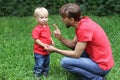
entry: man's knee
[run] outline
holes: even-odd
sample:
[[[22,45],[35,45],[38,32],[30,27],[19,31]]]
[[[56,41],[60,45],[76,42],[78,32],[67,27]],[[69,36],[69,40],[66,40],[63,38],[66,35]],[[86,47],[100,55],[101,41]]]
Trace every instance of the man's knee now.
[[[63,68],[67,68],[68,65],[69,67],[69,58],[65,57],[61,60],[61,65]]]

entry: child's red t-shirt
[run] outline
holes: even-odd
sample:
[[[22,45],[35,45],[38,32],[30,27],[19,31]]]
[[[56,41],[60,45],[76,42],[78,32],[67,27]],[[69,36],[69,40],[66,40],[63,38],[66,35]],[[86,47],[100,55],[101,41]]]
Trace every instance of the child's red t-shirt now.
[[[87,45],[85,50],[91,59],[98,64],[100,68],[104,70],[108,70],[112,68],[114,64],[114,60],[113,60],[111,47],[108,39],[103,29],[97,24],[88,17],[86,16],[82,18],[79,23],[78,27],[76,29],[77,41],[80,42],[87,42]]]
[[[34,39],[38,39],[43,43],[50,45],[51,43],[51,33],[49,28],[47,24],[45,27],[38,25],[33,29],[32,34],[32,38]],[[49,53],[45,50],[44,49],[44,48],[36,43],[34,43],[34,53],[40,54],[42,55],[46,55]]]

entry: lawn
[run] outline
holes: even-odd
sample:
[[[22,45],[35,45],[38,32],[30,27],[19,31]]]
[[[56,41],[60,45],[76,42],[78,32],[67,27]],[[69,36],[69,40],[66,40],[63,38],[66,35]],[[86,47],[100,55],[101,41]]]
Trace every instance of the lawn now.
[[[33,73],[34,58],[33,57],[33,40],[31,37],[31,32],[34,27],[36,23],[36,22],[33,17],[0,17],[0,80],[34,80]],[[119,55],[120,47],[120,17],[116,16],[104,17],[90,16],[90,17],[102,26],[108,36],[111,43],[113,54],[115,61],[115,66],[107,76],[107,79],[110,80],[119,80],[120,78],[119,76],[120,72],[120,58],[119,60],[120,54]],[[61,60],[63,56],[55,53],[51,55],[50,71],[50,75],[48,78],[42,77],[42,80],[80,80],[74,76],[71,74],[70,74],[61,68],[60,64],[60,60]],[[71,29],[62,28],[65,27],[65,26],[61,20],[60,16],[56,15],[52,16],[51,14],[49,17],[49,23],[48,23],[50,27],[52,32],[54,31],[54,27],[51,25],[55,23],[60,27],[61,31],[66,38],[72,39],[74,36],[74,29],[70,28]],[[52,35],[53,39],[56,44],[56,48],[57,47],[61,49],[69,49],[62,44]]]

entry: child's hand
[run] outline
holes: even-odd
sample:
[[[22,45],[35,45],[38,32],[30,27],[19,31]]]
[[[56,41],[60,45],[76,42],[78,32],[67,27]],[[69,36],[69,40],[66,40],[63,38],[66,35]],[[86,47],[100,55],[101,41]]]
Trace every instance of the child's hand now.
[[[44,44],[44,46],[43,46],[45,50],[46,50],[46,49],[49,45],[48,44]]]
[[[46,50],[50,53],[54,52],[57,48],[56,48],[53,46],[50,45],[46,47],[45,50]]]

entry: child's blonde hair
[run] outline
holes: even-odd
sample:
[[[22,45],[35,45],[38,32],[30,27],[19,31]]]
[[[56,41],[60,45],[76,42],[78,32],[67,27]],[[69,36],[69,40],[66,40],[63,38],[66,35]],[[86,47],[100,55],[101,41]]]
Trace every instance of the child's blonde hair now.
[[[46,8],[42,7],[39,7],[35,9],[34,12],[34,16],[36,19],[39,15],[44,14],[48,14],[48,10]]]

